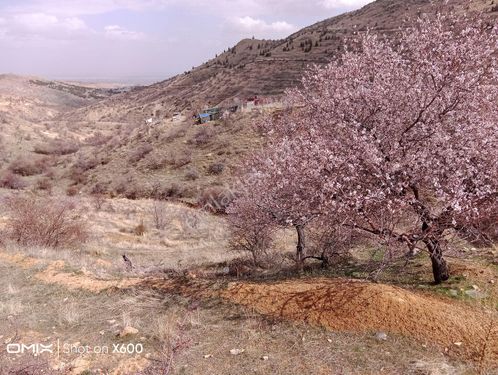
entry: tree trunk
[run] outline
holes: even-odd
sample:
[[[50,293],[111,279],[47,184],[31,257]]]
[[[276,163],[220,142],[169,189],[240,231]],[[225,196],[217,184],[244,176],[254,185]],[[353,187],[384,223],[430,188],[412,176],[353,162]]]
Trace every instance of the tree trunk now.
[[[302,225],[296,225],[295,227],[297,232],[298,238],[296,250],[297,251],[296,256],[297,254],[297,266],[299,273],[303,270],[305,254],[305,237],[304,226]]]
[[[439,241],[433,238],[426,239],[424,242],[426,245],[430,254],[432,265],[433,274],[435,283],[438,284],[449,279],[449,271],[448,266],[443,256],[442,250]]]

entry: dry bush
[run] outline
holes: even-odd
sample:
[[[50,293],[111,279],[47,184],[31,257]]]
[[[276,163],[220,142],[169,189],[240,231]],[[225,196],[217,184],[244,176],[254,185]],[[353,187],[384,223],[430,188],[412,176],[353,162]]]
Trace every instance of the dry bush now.
[[[150,197],[157,200],[167,200],[173,198],[180,198],[185,196],[185,189],[176,183],[168,184],[169,185],[159,183],[155,183],[152,187],[152,189],[150,193]]]
[[[167,163],[167,159],[163,156],[159,154],[155,153],[150,153],[145,157],[144,162],[145,167],[151,170],[158,170],[163,168]]]
[[[135,227],[133,231],[135,235],[139,236],[143,236],[147,231],[147,227],[145,225],[143,220],[141,220],[141,222]]]
[[[250,254],[253,266],[268,268],[273,264],[274,254],[273,249],[275,228],[269,225],[247,225],[247,223],[240,223],[235,220],[230,220],[231,235],[229,243],[229,248],[234,251]]]
[[[496,196],[483,201],[479,205],[479,214],[478,216],[467,219],[463,217],[458,220],[458,231],[461,236],[470,242],[475,246],[482,247],[492,246],[498,242],[498,201]]]
[[[0,187],[2,188],[15,190],[19,190],[23,189],[27,187],[27,185],[22,179],[22,178],[17,175],[16,175],[10,171],[4,171],[0,176]]]
[[[152,216],[155,228],[159,230],[164,230],[168,223],[169,223],[170,219],[168,214],[167,205],[163,202],[154,201],[152,205]]]
[[[208,211],[215,213],[226,213],[226,210],[236,197],[236,193],[228,189],[221,187],[211,187],[204,190],[201,194],[198,199],[198,205],[202,208]]]
[[[46,177],[45,177],[37,180],[36,185],[36,189],[39,190],[50,192],[51,192],[53,187],[52,183],[50,179]]]
[[[72,169],[76,170],[79,173],[85,172],[89,170],[93,169],[99,165],[101,163],[99,159],[93,156],[89,156],[85,157],[79,157],[74,163],[72,167]]]
[[[199,174],[197,170],[195,169],[189,169],[185,174],[185,179],[189,181],[194,181],[198,179],[199,178]]]
[[[113,190],[114,195],[119,195],[124,194],[128,185],[129,184],[133,182],[133,180],[124,176],[121,176],[116,179],[113,183],[111,187],[112,192]]]
[[[91,197],[92,204],[96,211],[100,211],[106,201],[106,198],[104,194],[100,193],[93,193]]]
[[[124,192],[123,193],[124,197],[131,200],[137,200],[135,199],[145,198],[149,197],[151,195],[151,191],[149,186],[143,184],[135,181],[131,181],[126,187]]]
[[[305,258],[318,260],[322,262],[322,267],[327,267],[336,260],[338,260],[348,254],[348,250],[366,239],[357,232],[349,228],[336,223],[326,223],[323,222],[308,226],[307,235],[308,244]]]
[[[90,137],[85,140],[86,144],[92,146],[101,146],[108,142],[111,138],[111,136],[105,136],[100,132],[96,131],[98,132],[95,133]]]
[[[86,176],[85,171],[73,166],[70,170],[69,173],[69,179],[71,179],[74,184],[82,184],[82,185],[86,184],[86,183],[88,179],[87,174]]]
[[[186,130],[182,128],[174,128],[160,137],[160,142],[163,143],[169,143],[173,142],[176,139],[184,137],[186,134]]]
[[[58,199],[38,198],[33,196],[25,197],[18,196],[5,199],[9,215],[7,226],[8,237],[23,246],[35,246],[53,248],[71,248],[78,247],[88,239],[88,233],[86,225],[79,215],[75,204],[71,201]]]
[[[129,175],[127,176],[123,176],[117,179],[112,185],[109,190],[112,196],[123,196],[128,199],[133,200],[150,197],[152,194],[150,186],[140,182],[138,182],[133,176]]]
[[[10,163],[9,170],[18,175],[25,176],[31,176],[40,174],[44,172],[47,168],[47,160],[45,159],[29,160],[25,158],[19,158]]]
[[[212,175],[219,175],[223,172],[225,168],[225,164],[220,162],[219,162],[211,164],[208,168],[208,173]]]
[[[90,191],[91,194],[94,195],[105,195],[108,191],[108,184],[103,182],[98,182],[94,184]]]
[[[191,163],[192,159],[192,155],[191,151],[187,150],[184,151],[180,153],[172,154],[171,154],[167,160],[167,161],[173,168],[177,169],[182,167]]]
[[[167,314],[156,319],[154,334],[155,337],[160,344],[160,358],[154,361],[155,362],[142,373],[145,375],[165,374],[164,375],[172,374],[177,372],[176,363],[177,358],[184,352],[188,350],[192,344],[192,340],[188,335],[188,331],[192,325],[192,321],[191,314],[187,311],[177,312]]]
[[[153,151],[153,148],[150,144],[146,143],[142,143],[130,152],[130,154],[127,160],[131,163],[136,163],[141,160],[147,155],[151,152]]]
[[[73,185],[74,186],[69,186],[66,190],[66,195],[71,197],[79,194],[79,190],[78,187]]]
[[[39,144],[34,147],[34,152],[39,154],[48,155],[67,155],[75,153],[79,150],[79,145],[72,141],[60,139],[56,139],[46,142],[48,143]]]
[[[190,143],[192,143],[197,146],[203,146],[209,144],[212,139],[214,135],[213,132],[208,130],[208,129],[204,127],[197,131],[197,132],[189,142]]]

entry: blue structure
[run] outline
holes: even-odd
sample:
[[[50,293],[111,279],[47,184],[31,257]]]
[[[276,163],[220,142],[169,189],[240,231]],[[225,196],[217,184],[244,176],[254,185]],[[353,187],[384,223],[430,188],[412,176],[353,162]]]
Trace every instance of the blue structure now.
[[[197,119],[198,123],[202,124],[219,119],[221,116],[221,112],[220,108],[210,108],[212,109],[208,109],[204,112],[197,115]]]

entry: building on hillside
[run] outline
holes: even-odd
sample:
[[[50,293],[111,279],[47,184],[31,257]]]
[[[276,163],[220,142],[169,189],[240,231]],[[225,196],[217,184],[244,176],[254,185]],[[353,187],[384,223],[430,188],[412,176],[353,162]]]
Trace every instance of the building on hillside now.
[[[220,108],[210,108],[201,113],[196,116],[199,124],[203,124],[208,122],[217,120],[221,118],[222,112]]]
[[[210,114],[206,113],[201,113],[197,115],[197,121],[199,124],[203,124],[208,122],[211,121],[211,117]]]

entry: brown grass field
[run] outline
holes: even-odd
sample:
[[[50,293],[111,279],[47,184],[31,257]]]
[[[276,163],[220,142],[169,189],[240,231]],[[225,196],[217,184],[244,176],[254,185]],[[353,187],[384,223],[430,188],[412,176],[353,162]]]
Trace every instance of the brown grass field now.
[[[258,272],[238,277],[232,273],[230,264],[241,255],[228,250],[226,225],[223,218],[173,203],[163,203],[168,219],[163,229],[155,229],[151,201],[106,200],[100,210],[94,207],[91,199],[79,198],[92,234],[90,241],[78,250],[22,248],[5,240],[0,252],[1,284],[0,315],[1,369],[2,373],[125,374],[234,374],[245,373],[268,374],[453,374],[496,373],[498,363],[497,348],[498,267],[492,264],[497,249],[475,252],[469,246],[465,258],[449,259],[454,273],[449,282],[440,286],[431,286],[428,263],[424,256],[411,260],[401,278],[398,263],[382,273],[378,283],[361,281],[361,265],[366,249],[351,249],[357,273],[351,273],[351,264],[337,265],[328,271],[311,268],[298,278],[279,272]],[[6,352],[7,343],[59,343],[61,351],[58,355],[14,355]],[[113,344],[140,344],[143,353],[89,353],[89,349],[113,348]],[[280,253],[292,252],[292,237],[277,243]],[[121,257],[125,253],[133,263],[133,269],[127,269]],[[466,290],[480,290],[481,298],[468,298]],[[137,235],[136,228],[141,223],[145,229]],[[4,213],[1,221],[3,228],[8,220]]]

